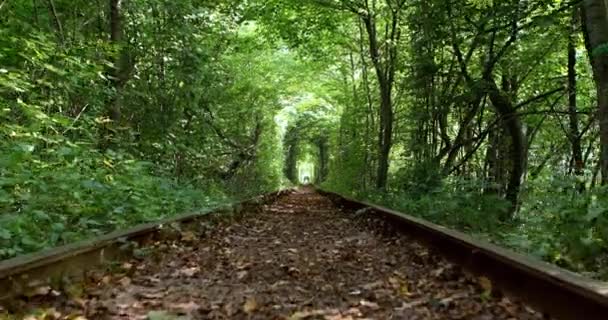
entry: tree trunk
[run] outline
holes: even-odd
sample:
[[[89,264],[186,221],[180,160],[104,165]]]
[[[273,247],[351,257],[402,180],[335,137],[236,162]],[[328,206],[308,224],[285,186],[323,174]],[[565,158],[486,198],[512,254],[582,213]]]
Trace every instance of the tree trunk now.
[[[361,69],[362,73],[363,87],[365,92],[366,104],[366,117],[365,140],[364,165],[365,172],[362,174],[367,177],[365,180],[372,182],[375,180],[374,169],[374,160],[373,155],[369,153],[374,144],[372,137],[372,133],[375,129],[376,125],[375,124],[373,100],[372,94],[370,86],[368,67],[365,54],[364,45],[364,32],[362,23],[360,20],[358,24],[359,34],[359,50],[362,67]],[[367,190],[367,183],[364,183],[364,190]]]
[[[53,0],[47,0],[47,3],[49,12],[53,19],[53,23],[54,27],[56,30],[57,36],[61,45],[61,46],[65,46],[66,41],[65,36],[63,29],[63,27],[58,15],[55,4]]]
[[[600,161],[601,183],[605,186],[608,182],[608,9],[607,0],[584,0],[582,8],[583,12],[583,30],[588,38],[590,54],[597,91],[598,108],[597,113],[599,122],[601,151],[600,154]]]
[[[371,59],[375,68],[379,84],[380,102],[380,119],[379,123],[378,160],[376,188],[380,190],[385,190],[387,186],[390,152],[392,145],[393,124],[394,112],[393,114],[392,95],[394,71],[393,59],[388,59],[388,61],[383,61],[380,53],[377,35],[376,24],[374,17],[368,13],[363,19],[368,36]]]
[[[128,50],[126,49],[123,37],[122,8],[123,0],[110,0],[109,4],[110,12],[110,41],[119,51],[118,55],[114,56],[113,61],[114,66],[111,75],[112,83],[115,91],[108,107],[108,115],[113,122],[118,123],[121,121],[122,113],[120,103],[121,92],[128,80],[132,67],[132,65]]]
[[[316,183],[319,184],[323,183],[326,180],[328,172],[328,152],[327,139],[321,136],[317,141],[316,140],[319,154],[319,159],[318,173],[316,179]]]
[[[505,130],[510,139],[510,151],[509,158],[511,167],[505,195],[505,199],[509,201],[511,205],[509,212],[510,216],[518,210],[519,204],[519,195],[524,174],[527,155],[526,140],[523,130],[522,124],[510,99],[502,93],[501,93],[496,84],[493,80],[487,79],[489,97],[495,109],[503,121]]]
[[[568,37],[568,83],[569,113],[569,117],[570,137],[574,172],[576,176],[583,176],[585,163],[584,165],[583,155],[577,110],[577,82],[576,59],[576,37],[578,30],[577,22],[578,13],[578,9],[574,9]],[[580,190],[584,189],[584,182],[579,186]]]

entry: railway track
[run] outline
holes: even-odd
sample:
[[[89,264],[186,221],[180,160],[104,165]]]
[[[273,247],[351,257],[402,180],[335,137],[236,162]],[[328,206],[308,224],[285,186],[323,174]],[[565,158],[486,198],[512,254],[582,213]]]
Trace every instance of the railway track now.
[[[20,317],[37,308],[46,319],[74,319],[79,316],[88,319],[434,319],[608,319],[608,285],[473,239],[463,234],[384,208],[350,199],[326,191],[303,188],[261,197],[201,214],[191,214],[113,234],[89,241],[0,263],[0,315]]]

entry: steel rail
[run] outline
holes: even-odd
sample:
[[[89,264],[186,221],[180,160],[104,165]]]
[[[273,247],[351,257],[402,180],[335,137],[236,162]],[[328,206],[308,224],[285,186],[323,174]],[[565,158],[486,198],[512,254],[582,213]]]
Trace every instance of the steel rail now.
[[[210,217],[241,213],[274,201],[283,194],[288,193],[292,190],[287,189],[270,193],[239,202],[210,209],[200,212],[184,214],[166,219],[157,222],[142,224],[126,230],[122,230],[88,240],[10,259],[0,262],[0,303],[9,301],[13,298],[25,295],[39,287],[49,285],[55,288],[84,279],[86,272],[108,266],[108,264],[125,260],[133,256],[133,252],[138,246],[147,244],[168,235],[173,226],[183,226],[187,231],[187,226],[210,219]]]
[[[533,258],[519,254],[467,235],[409,215],[377,205],[352,199],[335,193],[317,189],[319,193],[331,199],[334,204],[345,209],[358,210],[364,209],[373,215],[389,222],[399,230],[435,249],[456,264],[475,274],[486,277],[492,281],[493,287],[532,306],[556,319],[571,320],[608,320],[608,283],[589,279],[569,271]]]
[[[434,248],[449,259],[473,273],[487,277],[492,281],[493,287],[521,300],[556,319],[571,320],[593,320],[608,319],[608,283],[592,280],[552,265],[473,238],[467,235],[388,208],[348,198],[335,193],[317,189],[319,193],[329,198],[339,207],[354,210],[366,209],[369,213],[387,221],[412,237]],[[204,221],[214,214],[239,213],[272,202],[289,190],[269,194],[245,201],[199,213],[187,214],[154,223],[144,224],[125,231],[120,231],[90,240],[0,262],[0,302],[9,300],[43,284],[56,284],[66,280],[77,281],[85,276],[86,272],[132,256],[132,250],[124,248],[125,244],[134,243],[145,244],[161,237],[165,226],[176,224],[191,225],[198,221]]]

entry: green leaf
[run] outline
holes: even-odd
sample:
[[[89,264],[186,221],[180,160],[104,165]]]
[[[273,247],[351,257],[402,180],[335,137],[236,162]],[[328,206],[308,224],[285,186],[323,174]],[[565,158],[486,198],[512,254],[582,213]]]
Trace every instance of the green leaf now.
[[[0,227],[0,239],[3,240],[10,240],[12,237],[12,235],[10,231],[6,229],[1,229]]]
[[[593,206],[589,206],[587,211],[587,215],[585,216],[585,220],[588,222],[590,222],[596,219],[600,216],[605,212],[605,209],[601,207]]]

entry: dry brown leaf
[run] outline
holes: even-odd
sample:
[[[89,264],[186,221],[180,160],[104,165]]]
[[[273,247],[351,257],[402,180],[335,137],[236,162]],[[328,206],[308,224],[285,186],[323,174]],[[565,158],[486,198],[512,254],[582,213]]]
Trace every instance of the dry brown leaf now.
[[[414,300],[410,302],[404,302],[401,307],[395,309],[397,310],[401,310],[413,308],[428,303],[428,298],[424,298],[420,299]]]
[[[431,274],[434,277],[439,277],[444,273],[445,269],[446,268],[442,267],[432,271]]]
[[[252,265],[252,263],[251,262],[241,261],[237,264],[237,270],[242,270],[249,269]]]
[[[380,307],[377,303],[368,301],[366,300],[361,300],[359,304],[363,307],[365,307],[369,308],[373,310],[376,310],[380,308]]]
[[[39,318],[39,319],[50,320],[60,319],[62,315],[54,308],[48,308],[50,309],[46,309]]]
[[[459,293],[454,295],[440,300],[439,303],[440,304],[444,306],[447,306],[451,303],[456,300],[467,298],[469,297],[469,294],[465,292],[461,293]]]
[[[490,279],[486,277],[479,277],[478,280],[478,282],[481,287],[484,291],[483,293],[485,296],[489,296],[492,292],[493,288],[492,283]]]
[[[64,293],[72,299],[76,299],[83,296],[85,291],[85,286],[81,283],[70,283],[65,285],[63,289]],[[57,296],[60,294],[56,294],[56,292],[50,292],[53,294]]]
[[[335,315],[326,315],[324,318],[324,320],[354,320],[353,316],[347,315],[346,316],[339,314]]]
[[[163,292],[142,292],[137,295],[144,299],[160,299],[164,297],[165,297],[166,294]]]
[[[179,275],[182,275],[188,277],[193,277],[198,273],[200,272],[200,268],[198,267],[193,267],[191,268],[186,268],[179,271]]]
[[[241,271],[237,273],[237,279],[239,280],[243,280],[248,274],[248,272],[246,271]]]
[[[197,236],[194,232],[190,231],[186,231],[181,233],[181,240],[185,242],[194,242],[196,241],[198,237]]]
[[[360,295],[361,295],[362,292],[359,290],[354,290],[350,292],[349,291],[349,295],[355,296]]]
[[[49,286],[41,286],[33,289],[26,294],[26,296],[31,297],[44,296],[48,295],[52,292],[52,288]]]
[[[123,277],[123,278],[119,280],[120,285],[125,286],[125,287],[130,285],[132,281],[131,278],[127,277]]]
[[[183,303],[172,305],[172,309],[176,310],[180,310],[179,311],[187,314],[191,314],[195,312],[200,309],[200,305],[194,302],[191,301],[187,303]]]
[[[354,316],[358,317],[362,317],[363,315],[363,314],[360,309],[352,307],[353,308],[348,309],[345,314]]]
[[[377,288],[382,287],[383,283],[382,281],[376,281],[362,286],[363,289],[368,290],[372,290]]]
[[[248,314],[252,313],[259,308],[256,300],[252,297],[248,299],[247,300],[243,306],[243,311]]]
[[[404,297],[408,297],[412,295],[406,282],[399,278],[395,277],[389,277],[389,280],[388,280],[391,285],[400,295]]]
[[[288,320],[300,320],[307,319],[313,317],[326,316],[332,314],[339,314],[339,311],[335,309],[328,309],[326,310],[320,310],[304,311],[300,311],[296,312],[289,317]]]

